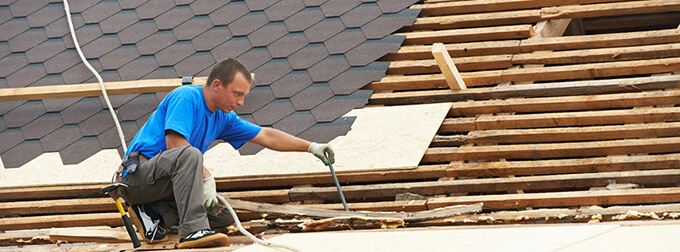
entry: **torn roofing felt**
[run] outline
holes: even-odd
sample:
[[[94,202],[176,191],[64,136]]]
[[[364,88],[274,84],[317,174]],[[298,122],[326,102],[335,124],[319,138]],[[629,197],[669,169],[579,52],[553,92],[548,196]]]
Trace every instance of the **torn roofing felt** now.
[[[387,70],[388,63],[375,60],[399,49],[404,37],[389,34],[414,23],[419,10],[407,8],[417,0],[255,0],[251,1],[165,0],[137,1],[88,0],[69,2],[78,39],[85,56],[106,81],[125,81],[173,78],[188,76],[207,76],[211,66],[222,58],[231,57],[241,60],[255,73],[256,79],[244,106],[235,111],[245,119],[259,125],[272,127],[315,141],[325,142],[350,130],[352,119],[339,118],[351,109],[364,107],[372,91],[358,89],[373,81],[380,80]],[[0,157],[5,167],[18,167],[45,152],[59,152],[64,164],[76,164],[103,149],[121,148],[111,116],[100,97],[77,98],[8,102],[0,102]],[[0,88],[14,88],[34,86],[92,83],[97,81],[80,60],[73,46],[61,1],[37,0],[0,1]],[[110,96],[127,140],[131,140],[167,93]],[[247,145],[240,149],[245,155],[259,151],[259,146]]]

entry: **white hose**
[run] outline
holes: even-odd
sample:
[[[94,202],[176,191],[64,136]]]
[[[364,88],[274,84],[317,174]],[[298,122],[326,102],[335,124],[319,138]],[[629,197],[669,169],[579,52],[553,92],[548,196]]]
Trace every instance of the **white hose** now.
[[[119,121],[113,108],[111,104],[105,88],[103,81],[101,77],[96,70],[92,67],[83,54],[77,40],[73,25],[69,7],[67,0],[63,0],[64,6],[69,27],[73,42],[76,49],[81,59],[88,69],[94,74],[98,81],[100,85],[104,99],[112,116],[119,135],[123,150],[123,152],[127,152],[127,147],[125,141],[124,134],[120,125]]]
[[[233,218],[238,230],[243,234],[255,242],[262,245],[270,247],[277,247],[287,249],[291,251],[302,251],[302,250],[285,244],[275,243],[259,239],[243,228],[236,213],[233,208],[229,204],[224,196],[218,193],[218,199],[222,204],[226,206]]]

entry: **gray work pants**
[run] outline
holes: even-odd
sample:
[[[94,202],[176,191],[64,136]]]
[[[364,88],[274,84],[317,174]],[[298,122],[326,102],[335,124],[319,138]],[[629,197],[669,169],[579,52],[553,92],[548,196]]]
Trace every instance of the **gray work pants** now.
[[[135,173],[130,174],[123,178],[123,182],[128,185],[126,197],[127,204],[148,204],[163,217],[163,221],[166,227],[178,225],[179,237],[185,237],[198,230],[227,226],[233,223],[233,219],[227,211],[215,215],[206,211],[203,205],[203,156],[199,149],[189,146],[181,146],[162,152],[145,162],[140,163]]]

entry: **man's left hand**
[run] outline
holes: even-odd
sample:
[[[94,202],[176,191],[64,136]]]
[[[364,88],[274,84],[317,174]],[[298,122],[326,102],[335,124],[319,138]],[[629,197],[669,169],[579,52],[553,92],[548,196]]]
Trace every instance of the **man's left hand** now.
[[[320,144],[312,142],[308,149],[308,152],[313,154],[327,165],[330,163],[331,164],[335,163],[334,154],[334,152],[330,144]],[[326,156],[326,153],[328,153],[328,156]]]

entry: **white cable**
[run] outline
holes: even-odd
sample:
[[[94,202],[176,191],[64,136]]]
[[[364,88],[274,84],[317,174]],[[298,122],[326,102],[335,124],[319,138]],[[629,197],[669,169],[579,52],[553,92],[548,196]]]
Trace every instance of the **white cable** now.
[[[74,45],[81,59],[88,69],[94,74],[98,81],[100,85],[104,99],[112,116],[119,135],[120,140],[123,148],[123,152],[127,152],[127,147],[124,139],[124,134],[120,125],[119,121],[113,108],[108,97],[103,81],[101,77],[96,70],[92,67],[83,54],[77,40],[73,25],[69,7],[67,0],[63,0],[64,6],[69,27],[70,31]]]
[[[236,213],[233,208],[229,204],[224,196],[218,193],[218,199],[222,204],[226,206],[233,218],[238,230],[243,234],[255,242],[262,245],[270,247],[277,247],[287,249],[291,251],[301,251],[303,250],[288,245],[262,240],[256,237],[246,230],[242,226]]]

